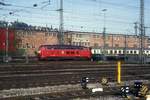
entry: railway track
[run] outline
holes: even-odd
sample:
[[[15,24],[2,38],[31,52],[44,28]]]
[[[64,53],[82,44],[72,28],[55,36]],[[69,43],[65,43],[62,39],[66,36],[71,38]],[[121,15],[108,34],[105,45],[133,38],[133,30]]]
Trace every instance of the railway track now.
[[[108,81],[116,81],[116,64],[109,64],[105,65],[101,64],[101,65],[97,63],[93,62],[82,62],[76,61],[78,62],[73,62],[69,61],[71,62],[45,62],[45,64],[44,64],[40,62],[40,64],[24,64],[26,65],[17,64],[1,65],[0,68],[0,88],[1,90],[5,89],[18,88],[24,88],[42,86],[52,85],[71,84],[76,84],[80,82],[80,78],[84,76],[86,76],[90,78],[90,82],[99,82],[102,77],[106,77],[110,80]],[[150,79],[150,70],[149,65],[142,66],[138,65],[123,65],[122,68],[122,80],[135,80],[142,79],[140,80],[146,79]]]

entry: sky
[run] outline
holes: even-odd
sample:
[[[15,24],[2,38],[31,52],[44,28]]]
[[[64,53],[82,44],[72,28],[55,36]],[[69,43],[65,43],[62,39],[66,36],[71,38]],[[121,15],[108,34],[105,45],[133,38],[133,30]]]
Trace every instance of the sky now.
[[[66,30],[75,31],[94,32],[103,33],[104,21],[105,20],[106,33],[127,34],[132,35],[136,34],[134,32],[134,23],[137,22],[139,23],[140,15],[140,0],[63,0],[64,13],[64,29]],[[51,25],[55,28],[59,28],[59,14],[58,10],[60,6],[60,0],[0,0],[2,2],[9,4],[11,4],[11,6],[4,6],[0,5],[0,20],[3,20],[11,22],[16,20],[27,23],[28,24],[38,26],[46,26],[50,27]],[[150,10],[149,3],[150,5],[150,0],[145,0],[145,27],[150,27]],[[150,29],[148,28],[146,30],[146,35],[150,36]],[[33,7],[33,4],[37,4],[37,7]],[[13,14],[9,16],[9,12],[13,12]],[[106,11],[102,11],[103,9],[107,9]],[[105,19],[104,17],[105,14]]]

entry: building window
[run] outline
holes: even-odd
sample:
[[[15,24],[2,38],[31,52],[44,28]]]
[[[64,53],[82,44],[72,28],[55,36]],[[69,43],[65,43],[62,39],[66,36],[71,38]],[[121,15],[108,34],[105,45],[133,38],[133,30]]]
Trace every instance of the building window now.
[[[34,44],[33,46],[32,44],[32,48],[35,48]]]
[[[29,43],[26,43],[26,48],[30,48]]]
[[[119,44],[115,44],[115,47],[119,47]]]
[[[84,46],[84,42],[82,42],[81,45]]]
[[[147,39],[147,43],[150,43],[150,39]]]
[[[96,35],[93,35],[93,38],[96,38]]]
[[[23,48],[26,48],[26,45],[23,45]]]
[[[109,47],[109,44],[107,43],[106,42],[105,47]]]
[[[75,45],[75,42],[73,42],[73,45]]]
[[[135,47],[133,48],[137,48],[137,45],[136,44],[132,45]]]
[[[50,35],[46,32],[45,35],[46,36]]]
[[[54,33],[52,33],[52,36],[55,37],[57,35]]]
[[[82,34],[79,34],[79,38],[82,38]]]
[[[86,41],[85,43],[85,47],[87,45]]]
[[[98,38],[101,36],[97,35],[97,39]]]
[[[117,39],[119,42],[119,37]]]
[[[98,47],[98,43],[94,43],[94,47]]]
[[[78,34],[76,34],[76,37],[78,37]]]

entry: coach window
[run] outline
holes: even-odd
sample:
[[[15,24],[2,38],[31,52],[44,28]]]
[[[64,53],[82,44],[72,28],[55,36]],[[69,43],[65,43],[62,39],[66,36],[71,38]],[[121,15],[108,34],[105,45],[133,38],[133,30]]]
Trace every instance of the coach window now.
[[[93,50],[95,55],[96,51],[96,50]]]
[[[115,49],[114,53],[117,54],[117,51]]]
[[[129,54],[129,51],[126,51],[127,54]]]
[[[113,54],[113,52],[114,51],[110,50],[110,54]]]
[[[134,51],[134,54],[136,54],[136,51]]]
[[[119,50],[119,54],[121,54],[121,50]]]
[[[123,54],[125,54],[125,51],[123,49]]]
[[[149,53],[148,49],[146,52]]]

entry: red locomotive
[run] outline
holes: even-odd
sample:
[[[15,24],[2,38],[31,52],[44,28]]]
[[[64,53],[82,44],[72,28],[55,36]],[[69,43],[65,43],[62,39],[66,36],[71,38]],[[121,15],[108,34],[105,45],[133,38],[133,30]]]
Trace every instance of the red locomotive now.
[[[91,52],[90,48],[81,46],[64,45],[42,45],[39,47],[38,56],[39,60],[45,60],[49,59],[50,60],[57,59],[61,60],[59,59],[90,59],[91,57]]]

